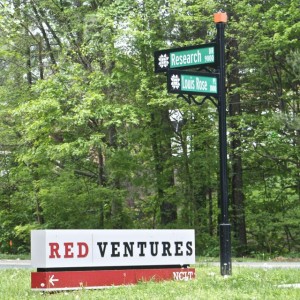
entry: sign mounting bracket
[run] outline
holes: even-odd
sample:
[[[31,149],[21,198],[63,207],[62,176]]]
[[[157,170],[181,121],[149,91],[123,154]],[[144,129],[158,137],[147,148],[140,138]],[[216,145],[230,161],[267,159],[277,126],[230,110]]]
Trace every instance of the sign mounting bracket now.
[[[215,99],[210,96],[207,96],[203,97],[201,101],[196,100],[196,98],[192,95],[188,95],[180,94],[176,97],[179,98],[181,98],[185,100],[188,104],[191,104],[192,102],[197,105],[200,106],[204,104],[206,100],[210,100],[217,109],[218,107],[218,103],[215,102]]]
[[[200,72],[204,71],[208,73],[214,73],[209,67],[205,66],[203,67],[197,68],[197,71]]]

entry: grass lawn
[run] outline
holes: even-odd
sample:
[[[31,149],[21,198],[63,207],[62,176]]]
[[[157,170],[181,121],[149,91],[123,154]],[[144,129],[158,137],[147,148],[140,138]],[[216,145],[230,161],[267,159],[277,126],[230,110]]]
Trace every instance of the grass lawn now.
[[[89,290],[69,291],[50,293],[43,293],[30,290],[30,274],[31,270],[25,269],[14,269],[0,270],[0,300],[29,299],[94,299],[160,299],[164,300],[171,299],[223,299],[221,300],[261,299],[265,300],[274,299],[278,300],[283,299],[300,299],[300,288],[282,288],[276,287],[280,284],[287,284],[300,283],[300,269],[259,269],[239,267],[234,267],[232,276],[222,277],[219,272],[219,267],[207,266],[196,267],[196,279],[191,281],[177,282],[179,281],[167,281],[158,283],[152,282],[143,282],[136,285],[96,290]]]

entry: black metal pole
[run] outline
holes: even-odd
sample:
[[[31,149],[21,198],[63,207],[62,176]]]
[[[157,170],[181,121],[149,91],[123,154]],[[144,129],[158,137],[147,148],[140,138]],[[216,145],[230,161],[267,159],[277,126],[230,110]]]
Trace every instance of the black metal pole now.
[[[225,76],[226,76],[225,69],[225,26],[227,19],[226,13],[219,12],[221,13],[215,14],[215,20],[217,31],[217,46],[219,58],[219,72],[220,76],[219,83],[219,97],[218,101],[219,119],[219,140],[220,162],[220,182],[221,204],[221,223],[219,224],[220,234],[220,261],[221,275],[231,275],[232,270],[231,261],[231,228],[229,223],[228,210],[229,205],[228,196],[227,161],[227,140],[226,117],[226,99]]]

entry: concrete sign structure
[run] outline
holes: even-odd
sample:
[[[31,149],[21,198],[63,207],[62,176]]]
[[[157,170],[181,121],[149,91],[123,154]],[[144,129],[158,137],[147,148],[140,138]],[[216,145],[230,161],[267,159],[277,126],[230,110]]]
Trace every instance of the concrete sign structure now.
[[[61,271],[33,272],[31,275],[31,289],[37,291],[52,291],[67,290],[90,289],[94,289],[115,286],[134,284],[143,281],[148,281],[152,280],[157,281],[169,280],[184,281],[195,279],[195,268],[158,268],[156,269],[126,269],[104,270],[95,270],[71,271],[73,270]]]
[[[72,289],[81,287],[94,288],[113,285],[130,284],[149,278],[160,280],[167,279],[184,280],[194,278],[195,270],[186,266],[195,263],[195,249],[194,230],[32,230],[31,235],[31,256],[32,266],[37,268],[37,272],[32,273],[32,290]]]

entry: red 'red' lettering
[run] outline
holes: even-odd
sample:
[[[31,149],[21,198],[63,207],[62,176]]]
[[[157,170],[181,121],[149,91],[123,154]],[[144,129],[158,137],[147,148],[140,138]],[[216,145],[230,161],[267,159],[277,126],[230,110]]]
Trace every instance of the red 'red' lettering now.
[[[77,257],[79,258],[83,258],[87,256],[89,252],[89,250],[88,245],[84,242],[77,242],[78,248],[78,253]]]
[[[49,243],[50,249],[50,253],[49,258],[60,258],[61,256],[58,251],[59,251],[59,244],[57,243]]]
[[[65,251],[64,258],[72,258],[74,257],[74,253],[72,252],[73,244],[72,242],[67,242],[69,243],[64,243]]]

